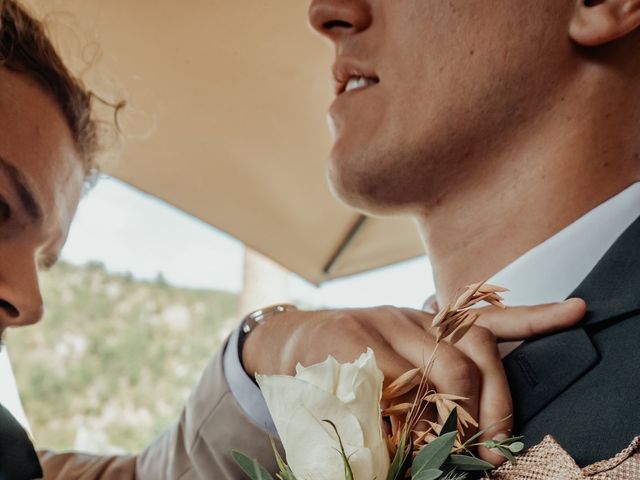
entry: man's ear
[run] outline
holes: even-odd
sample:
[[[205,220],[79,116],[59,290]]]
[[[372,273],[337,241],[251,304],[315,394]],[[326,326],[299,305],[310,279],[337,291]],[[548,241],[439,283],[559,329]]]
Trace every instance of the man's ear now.
[[[576,8],[570,24],[570,37],[578,44],[589,47],[602,45],[624,36],[640,26],[640,0],[577,0]]]

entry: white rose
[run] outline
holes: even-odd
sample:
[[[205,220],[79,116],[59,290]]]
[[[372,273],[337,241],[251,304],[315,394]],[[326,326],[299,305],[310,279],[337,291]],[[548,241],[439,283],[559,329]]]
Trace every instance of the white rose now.
[[[385,480],[389,469],[389,455],[382,432],[380,403],[382,391],[383,375],[376,364],[373,351],[369,350],[353,363],[340,364],[332,356],[323,362],[306,368],[298,364],[296,376],[271,375],[255,375],[261,389],[286,452],[287,463],[299,480],[345,480],[343,461],[340,455],[338,439],[331,426],[322,420],[330,420],[336,425],[344,446],[355,480]]]

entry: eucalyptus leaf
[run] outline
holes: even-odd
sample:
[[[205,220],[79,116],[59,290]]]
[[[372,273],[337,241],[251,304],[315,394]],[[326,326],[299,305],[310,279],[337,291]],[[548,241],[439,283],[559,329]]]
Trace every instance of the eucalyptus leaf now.
[[[297,480],[293,473],[289,467],[282,458],[276,446],[275,442],[273,438],[271,438],[271,443],[278,467],[280,471],[277,477],[281,480]]]
[[[414,477],[419,475],[422,470],[439,469],[447,459],[454,445],[457,434],[457,430],[440,436],[424,447],[422,449],[413,461],[412,470]]]
[[[491,439],[492,440],[487,440],[483,442],[484,447],[488,449],[492,449],[497,447],[499,444],[500,443],[496,441]]]
[[[497,426],[498,425],[505,422],[507,420],[512,417],[512,415],[508,415],[508,416],[492,424],[485,428],[480,430],[475,434],[466,440],[464,444],[465,447],[470,444],[481,436],[485,433],[491,430]]]
[[[397,478],[400,480],[404,479],[406,476],[406,474],[412,465],[414,448],[413,438],[409,437],[409,444],[407,448],[407,453],[405,454],[403,462],[400,467]]]
[[[435,480],[439,479],[442,475],[442,471],[438,469],[428,469],[426,470],[422,470],[420,473],[412,475],[412,480]]]
[[[525,438],[522,436],[514,436],[501,441],[499,443],[502,445],[508,446],[512,444],[512,443],[519,442]]]
[[[388,471],[387,480],[403,480],[408,467],[402,470],[412,457],[413,453],[413,444],[411,440],[409,449],[405,453],[406,442],[408,434],[405,427],[402,432],[397,450]]]
[[[515,465],[516,463],[516,459],[514,455],[508,447],[503,446],[499,445],[497,448],[501,455],[502,455],[509,460],[509,462]]]
[[[345,452],[342,440],[337,428],[337,426],[330,420],[326,419],[322,421],[331,426],[335,432],[337,436],[340,448],[339,452],[342,458],[344,466],[344,472],[345,480],[354,480],[352,471],[349,460]]]
[[[399,473],[400,473],[400,468],[405,459],[404,448],[402,441],[392,461],[388,471],[387,480],[399,480],[402,478]]]
[[[516,441],[516,442],[509,444],[508,447],[511,452],[516,454],[521,452],[524,450],[525,446],[523,442]]]
[[[253,480],[273,480],[273,478],[256,460],[249,457],[241,453],[236,451],[232,451],[232,455],[234,459],[241,469]]]
[[[458,472],[454,470],[456,469],[452,469],[445,473],[445,475],[438,480],[466,480],[467,476],[467,473],[463,472]]]
[[[458,419],[457,408],[453,408],[451,412],[443,425],[439,435],[441,436],[447,433],[453,432],[457,432],[458,423]]]
[[[478,458],[470,456],[465,455],[461,455],[451,454],[448,459],[448,464],[454,467],[458,470],[467,471],[484,471],[491,470],[495,468],[492,464]]]

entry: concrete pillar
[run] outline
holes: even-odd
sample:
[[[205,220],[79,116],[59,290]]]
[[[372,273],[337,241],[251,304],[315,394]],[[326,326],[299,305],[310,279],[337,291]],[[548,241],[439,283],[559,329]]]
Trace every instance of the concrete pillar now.
[[[249,248],[245,248],[243,275],[243,288],[239,296],[237,312],[236,316],[228,320],[220,331],[221,340],[227,337],[232,330],[236,328],[241,320],[249,313],[262,307],[280,303],[291,303],[289,292],[289,272],[278,264]]]

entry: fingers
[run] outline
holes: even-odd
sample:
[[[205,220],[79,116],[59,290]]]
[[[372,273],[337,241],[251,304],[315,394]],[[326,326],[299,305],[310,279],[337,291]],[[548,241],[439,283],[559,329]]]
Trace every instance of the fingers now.
[[[413,364],[395,351],[384,336],[376,328],[374,318],[375,310],[351,310],[342,315],[338,315],[334,312],[323,312],[324,316],[319,316],[315,321],[309,322],[298,337],[294,339],[288,352],[289,364],[303,358],[310,364],[321,362],[331,355],[342,363],[352,362],[370,347],[375,353],[377,364],[384,376],[384,387],[406,372],[414,368]]]
[[[430,422],[438,422],[436,406],[431,404],[421,410],[421,415],[415,420],[414,432],[424,432],[430,430]],[[400,429],[406,419],[406,415],[402,415],[400,416],[393,416],[389,419],[391,420],[392,432],[394,434]],[[395,400],[397,404],[410,403],[415,402],[416,388],[410,392]]]
[[[511,394],[497,346],[497,341],[522,340],[568,328],[576,324],[584,315],[586,308],[584,301],[576,298],[560,303],[526,307],[513,307],[505,309],[489,308],[484,309],[476,324],[457,345],[478,367],[482,378],[478,411],[479,430],[490,428],[479,438],[480,442],[505,435],[511,436],[513,412]],[[495,465],[503,463],[505,459],[496,453],[481,447],[478,453],[485,460]]]
[[[375,353],[377,363],[384,376],[384,388],[400,376],[410,370],[414,368],[414,365],[400,355],[388,345],[377,347],[372,347]]]
[[[581,320],[586,312],[586,303],[581,299],[573,298],[563,302],[532,306],[516,307],[509,307],[505,309],[490,307],[479,309],[480,315],[475,325],[484,327],[493,332],[498,341],[510,341],[525,340],[533,337],[547,334],[572,327]]]
[[[429,372],[430,387],[438,392],[456,395],[468,399],[460,402],[462,407],[473,417],[477,419],[480,384],[480,375],[474,362],[461,351],[455,347],[445,342],[440,343],[435,354],[436,344],[435,338],[421,327],[421,321],[424,314],[411,310],[394,310],[389,313],[397,318],[378,326],[382,335],[386,338],[392,348],[402,357],[406,359],[416,367],[428,367],[430,361],[434,361]]]
[[[489,330],[479,327],[473,327],[457,345],[479,368],[481,379],[480,396],[478,410],[478,429],[491,428],[479,438],[479,442],[495,438],[500,433],[510,434],[512,427],[512,401],[509,387],[504,369],[499,353],[495,337]],[[478,452],[481,458],[495,465],[502,464],[505,458],[493,452],[481,447]]]

